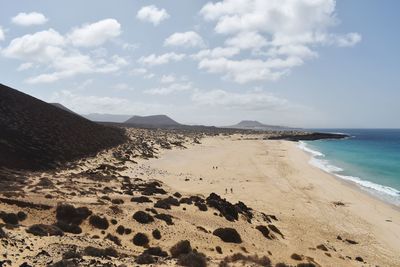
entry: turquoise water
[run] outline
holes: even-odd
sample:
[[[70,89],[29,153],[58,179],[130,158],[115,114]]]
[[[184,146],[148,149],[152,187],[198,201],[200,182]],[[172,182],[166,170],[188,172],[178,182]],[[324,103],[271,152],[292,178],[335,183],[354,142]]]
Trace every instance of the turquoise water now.
[[[310,163],[330,173],[332,173],[342,179],[349,180],[355,183],[365,190],[385,200],[400,206],[400,129],[336,129],[322,130],[318,131],[342,133],[350,134],[351,138],[340,140],[323,140],[307,142],[301,142],[299,146],[313,155],[313,157]]]

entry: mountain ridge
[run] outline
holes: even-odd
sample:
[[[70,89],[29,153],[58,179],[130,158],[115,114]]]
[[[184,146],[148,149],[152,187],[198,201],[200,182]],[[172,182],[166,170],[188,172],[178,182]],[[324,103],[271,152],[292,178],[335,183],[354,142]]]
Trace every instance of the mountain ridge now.
[[[141,116],[135,115],[133,116],[129,119],[124,122],[126,124],[144,125],[157,126],[180,126],[181,124],[172,119],[166,115],[160,114],[162,115],[157,115]]]

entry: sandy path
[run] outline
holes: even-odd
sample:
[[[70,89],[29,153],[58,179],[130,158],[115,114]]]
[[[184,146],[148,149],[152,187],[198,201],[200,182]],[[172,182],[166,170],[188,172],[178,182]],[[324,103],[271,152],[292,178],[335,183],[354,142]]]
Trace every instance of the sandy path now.
[[[309,165],[309,155],[297,148],[295,143],[282,141],[242,140],[237,137],[221,137],[204,139],[201,144],[186,150],[175,150],[164,152],[161,158],[148,161],[144,165],[165,171],[165,173],[155,172],[153,177],[163,181],[174,189],[192,194],[198,193],[207,196],[210,192],[215,192],[234,202],[241,200],[254,209],[278,215],[283,232],[286,236],[284,242],[288,249],[311,256],[324,266],[342,266],[357,265],[353,258],[360,256],[370,265],[391,266],[400,266],[400,212],[391,206],[371,197],[354,186],[345,183],[322,171]],[[320,243],[332,248],[331,256],[314,249]],[[337,239],[337,235],[344,239],[356,240],[359,244],[353,245]],[[345,206],[337,206],[332,203],[338,201],[343,202]],[[229,193],[232,187],[234,193]],[[218,169],[212,167],[217,165]]]

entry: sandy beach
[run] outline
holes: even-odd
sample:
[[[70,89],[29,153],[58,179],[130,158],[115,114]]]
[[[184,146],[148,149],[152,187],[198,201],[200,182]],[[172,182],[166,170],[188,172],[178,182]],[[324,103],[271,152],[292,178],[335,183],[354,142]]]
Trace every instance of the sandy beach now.
[[[308,164],[310,156],[297,147],[297,143],[286,141],[242,140],[239,135],[230,137],[217,137],[203,139],[201,144],[186,150],[165,151],[160,158],[143,163],[143,167],[156,168],[160,172],[154,172],[153,177],[164,182],[174,190],[191,194],[201,194],[206,196],[214,191],[232,202],[242,201],[254,209],[278,216],[280,228],[285,235],[285,239],[278,242],[272,242],[265,246],[254,241],[256,247],[249,252],[261,254],[267,249],[272,252],[272,258],[284,261],[293,252],[309,256],[323,266],[357,266],[361,265],[374,266],[400,266],[400,213],[396,208],[369,195],[356,186],[338,179]],[[329,251],[314,249],[320,244],[324,244]],[[367,263],[361,264],[353,260],[359,256]],[[358,244],[351,244],[345,239],[356,241]]]
[[[140,262],[160,266],[277,266],[400,266],[400,213],[397,209],[367,194],[356,186],[343,181],[310,165],[310,156],[298,147],[296,142],[276,140],[263,140],[263,134],[201,135],[166,131],[129,130],[130,141],[123,145],[103,152],[94,157],[83,159],[69,167],[47,172],[4,173],[5,177],[14,177],[16,184],[3,192],[0,201],[0,214],[5,224],[0,224],[1,256],[5,266],[54,266],[94,266],[133,266]],[[174,246],[185,239],[190,243],[190,254],[174,255]],[[197,259],[199,264],[192,263]]]

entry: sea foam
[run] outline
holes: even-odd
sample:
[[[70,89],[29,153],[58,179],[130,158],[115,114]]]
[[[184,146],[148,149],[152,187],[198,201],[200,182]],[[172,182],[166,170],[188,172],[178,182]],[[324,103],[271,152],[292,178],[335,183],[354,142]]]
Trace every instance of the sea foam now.
[[[337,166],[332,165],[329,161],[325,159],[325,155],[318,151],[312,149],[307,146],[307,143],[300,141],[298,145],[299,148],[308,153],[311,154],[312,157],[309,162],[312,165],[328,173],[332,174],[341,179],[352,182],[358,185],[362,189],[367,191],[393,204],[400,205],[400,191],[391,187],[378,184],[370,181],[364,180],[358,177],[354,176],[345,175],[341,174],[344,170]]]

